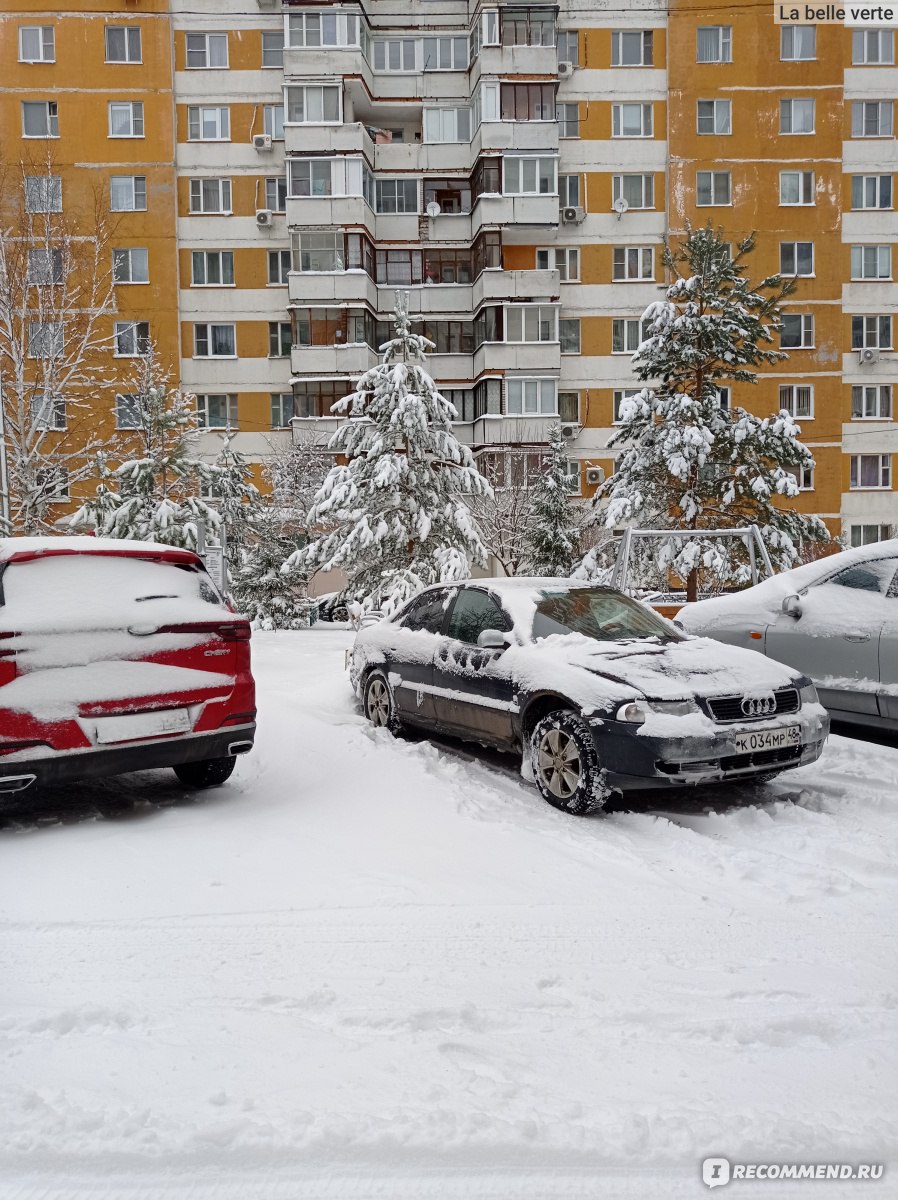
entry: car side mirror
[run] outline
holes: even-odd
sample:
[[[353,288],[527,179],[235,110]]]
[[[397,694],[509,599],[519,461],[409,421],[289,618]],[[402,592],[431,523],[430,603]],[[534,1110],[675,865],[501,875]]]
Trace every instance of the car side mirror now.
[[[486,649],[504,649],[507,644],[507,635],[498,629],[489,628],[484,630],[478,635],[477,642],[478,647]]]
[[[783,613],[791,616],[796,619],[800,618],[802,614],[802,606],[800,597],[796,594],[791,594],[784,597],[781,608]]]

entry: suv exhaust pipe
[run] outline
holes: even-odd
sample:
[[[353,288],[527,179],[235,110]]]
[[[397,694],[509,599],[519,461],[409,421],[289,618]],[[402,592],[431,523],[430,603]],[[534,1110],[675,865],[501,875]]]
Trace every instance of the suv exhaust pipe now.
[[[229,743],[228,748],[228,756],[234,756],[247,753],[253,748],[253,742],[244,740]]]
[[[26,790],[36,782],[36,775],[32,774],[25,774],[21,775],[0,777],[0,794],[9,793],[18,793]]]

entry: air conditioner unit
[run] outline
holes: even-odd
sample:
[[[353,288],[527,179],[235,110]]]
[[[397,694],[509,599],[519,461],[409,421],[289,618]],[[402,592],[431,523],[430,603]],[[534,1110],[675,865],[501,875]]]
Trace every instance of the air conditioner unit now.
[[[558,74],[559,78],[566,78],[572,76],[574,71],[574,65],[570,62],[559,61],[558,66]]]
[[[266,227],[271,226],[273,218],[272,210],[266,209],[260,209],[256,211],[256,222],[259,227]]]
[[[859,363],[862,365],[873,363],[878,361],[880,357],[880,352],[878,348],[867,347],[859,350],[858,355]]]
[[[569,206],[571,207],[564,207],[561,211],[561,217],[562,223],[569,224],[577,224],[581,223],[585,220],[586,210],[581,207]]]
[[[603,468],[599,467],[588,467],[586,471],[586,481],[588,486],[599,486],[605,481],[605,472]]]
[[[263,152],[272,150],[272,136],[268,134],[254,134],[252,140],[254,148],[258,151]]]
[[[574,423],[566,423],[561,425],[561,434],[564,439],[571,440],[577,437],[580,429],[579,425]]]

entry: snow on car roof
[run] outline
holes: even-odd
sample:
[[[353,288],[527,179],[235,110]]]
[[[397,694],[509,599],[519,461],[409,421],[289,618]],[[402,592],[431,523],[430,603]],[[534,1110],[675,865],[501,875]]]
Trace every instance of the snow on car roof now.
[[[156,556],[161,554],[192,559],[196,557],[193,551],[185,550],[160,543],[111,538],[71,535],[37,537],[21,536],[0,538],[0,561],[7,561],[18,554],[37,555],[48,553],[72,553],[105,554],[114,553],[138,557]]]

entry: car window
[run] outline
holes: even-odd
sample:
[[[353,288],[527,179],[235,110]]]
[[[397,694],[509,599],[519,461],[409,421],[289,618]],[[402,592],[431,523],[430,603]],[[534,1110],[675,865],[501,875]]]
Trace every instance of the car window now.
[[[413,602],[411,606],[399,622],[402,627],[414,631],[424,630],[434,633],[441,632],[447,608],[452,595],[452,590],[448,588],[440,588],[426,593]]]
[[[476,645],[479,634],[487,629],[497,629],[504,632],[511,628],[510,620],[498,605],[482,590],[465,588],[460,591],[452,611],[448,632],[450,638]]]
[[[561,592],[544,592],[537,604],[532,627],[533,638],[537,640],[553,635],[565,635],[576,633],[602,641],[616,641],[655,636],[664,641],[680,641],[682,637],[671,626],[647,607],[614,590],[602,587],[573,589]]]
[[[853,565],[833,576],[828,582],[848,588],[886,595],[890,594],[890,587],[895,576],[898,565],[898,558],[884,558]]]

